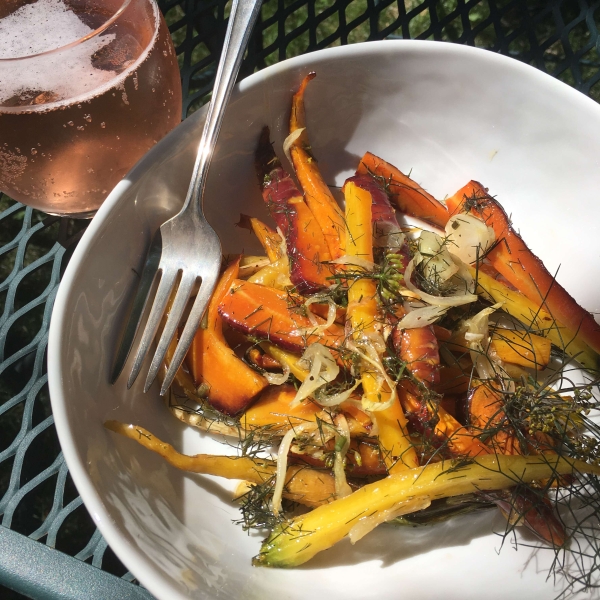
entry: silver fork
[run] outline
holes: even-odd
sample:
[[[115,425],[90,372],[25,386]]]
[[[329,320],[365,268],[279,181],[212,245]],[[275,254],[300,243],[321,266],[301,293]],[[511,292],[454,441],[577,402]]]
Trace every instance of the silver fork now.
[[[173,303],[149,369],[144,388],[146,393],[156,377],[193,291],[201,279],[199,291],[195,299],[161,388],[161,396],[168,389],[191,344],[217,282],[221,261],[221,242],[203,215],[203,197],[208,170],[225,111],[240,68],[244,52],[263,0],[234,0],[230,15],[222,53],[188,192],[182,209],[178,214],[161,225],[152,241],[133,305],[131,314],[118,350],[111,380],[115,381],[121,373],[131,348],[156,275],[161,274],[159,285],[127,384],[128,388],[134,383],[156,334],[164,312],[175,285],[179,282]]]

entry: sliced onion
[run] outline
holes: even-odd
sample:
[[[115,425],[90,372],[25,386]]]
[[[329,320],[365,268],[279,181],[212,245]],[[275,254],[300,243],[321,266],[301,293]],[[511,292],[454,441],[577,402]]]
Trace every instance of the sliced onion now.
[[[290,148],[294,143],[301,135],[306,128],[299,128],[294,131],[287,136],[283,143],[283,149],[284,153],[288,160],[290,164],[293,164],[290,152]]]
[[[386,522],[403,515],[423,510],[429,507],[431,503],[431,498],[415,498],[399,502],[389,509],[377,511],[373,514],[360,518],[357,522],[351,529],[348,535],[352,544],[354,544],[380,524]]]
[[[328,329],[334,322],[337,315],[337,306],[330,297],[316,295],[307,299],[304,304],[307,310],[307,315],[312,325],[312,327],[299,328],[290,332],[290,334],[295,336],[316,335]],[[324,302],[328,304],[328,310],[327,319],[324,323],[319,324],[314,313],[310,309],[310,305],[314,303],[324,303]]]
[[[410,260],[405,270],[404,281],[406,287],[420,298],[432,305],[449,307],[462,305],[477,301],[477,295],[468,293],[449,296],[434,296],[419,289],[411,282],[411,278],[414,271],[415,264],[417,264],[421,258],[419,253],[417,252],[414,258]]]
[[[276,480],[273,493],[272,502],[272,512],[277,516],[281,511],[282,492],[284,488],[287,470],[287,457],[293,441],[296,436],[308,429],[313,429],[317,426],[313,423],[305,423],[296,426],[289,430],[284,436],[279,447],[277,458]]]
[[[280,374],[276,373],[271,373],[267,371],[263,372],[262,374],[268,382],[272,385],[282,385],[287,381],[291,371],[289,364],[283,364],[283,373]]]
[[[448,280],[458,271],[458,267],[452,259],[446,244],[442,238],[434,232],[424,230],[421,233],[418,243],[419,251],[422,257],[422,264],[423,274],[429,281],[442,283]]]
[[[338,405],[347,400],[348,400],[356,388],[360,385],[361,381],[360,380],[356,380],[355,384],[347,390],[329,396],[321,394],[314,396],[314,400],[320,405],[326,407],[330,407]]]
[[[342,498],[351,494],[352,490],[347,482],[344,466],[344,458],[350,446],[350,432],[347,421],[344,415],[340,414],[335,418],[336,432],[336,440],[340,437],[344,437],[344,443],[340,451],[336,450],[333,469],[335,488],[335,492],[336,498]]]
[[[434,306],[425,306],[427,307],[418,308],[409,312],[401,319],[397,325],[398,328],[403,329],[410,329],[422,327],[432,324],[447,312],[448,308],[446,307]]]
[[[475,293],[475,282],[472,276],[468,266],[458,257],[450,253],[452,259],[458,267],[458,270],[455,276],[455,280],[457,276],[464,281],[465,285],[465,290],[470,293]]]
[[[355,342],[348,340],[345,344],[350,351],[358,353],[362,360],[371,365],[376,370],[380,390],[385,382],[391,391],[390,398],[384,402],[374,402],[370,400],[364,394],[362,400],[362,410],[374,412],[385,410],[393,405],[397,398],[396,385],[391,380],[384,367],[380,357],[372,342],[368,338],[364,338]]]
[[[495,240],[495,235],[493,229],[477,218],[469,214],[458,214],[451,217],[448,221],[445,227],[446,237],[449,247],[451,253],[456,255],[463,261],[468,264],[474,263],[478,257],[482,257],[487,249],[491,247]]]
[[[298,364],[309,369],[309,374],[299,388],[295,397],[290,404],[290,406],[297,406],[301,401],[310,396],[313,396],[316,390],[324,385],[334,380],[339,373],[339,367],[335,361],[331,353],[326,347],[319,343],[314,343],[309,346],[303,354]]]
[[[489,332],[488,328],[489,316],[503,305],[499,303],[491,307],[484,309],[471,318],[464,322],[463,327],[466,327],[465,338],[470,349],[471,359],[475,367],[479,378],[485,380],[494,379],[497,375],[496,371],[487,353],[489,342]]]
[[[360,267],[368,271],[373,271],[376,267],[375,263],[372,262],[358,256],[344,255],[336,259],[329,261],[330,264],[350,265]]]

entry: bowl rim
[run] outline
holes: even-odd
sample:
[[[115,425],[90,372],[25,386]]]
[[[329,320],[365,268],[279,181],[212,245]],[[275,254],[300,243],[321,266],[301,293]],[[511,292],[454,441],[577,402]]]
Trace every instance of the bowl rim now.
[[[65,309],[79,271],[83,267],[91,244],[127,191],[160,155],[162,140],[144,156],[112,191],[100,208],[85,232],[73,254],[61,280],[52,313],[49,334],[47,368],[52,411],[59,440],[64,457],[76,487],[90,515],[107,542],[121,561],[142,584],[158,598],[184,597],[179,590],[173,588],[148,560],[142,550],[124,537],[119,528],[112,520],[86,469],[84,461],[80,458],[69,427],[67,410],[68,400],[63,392],[62,375],[66,370],[61,351],[64,341],[65,324],[70,316]],[[582,110],[600,110],[600,105],[587,96],[539,69],[517,60],[485,49],[453,43],[424,40],[382,40],[342,46],[315,51],[282,61],[249,76],[236,85],[233,98],[283,71],[308,65],[330,58],[375,54],[385,48],[391,52],[400,53],[417,49],[424,54],[448,53],[460,56],[478,57],[485,62],[502,65],[540,81],[542,85],[554,87],[553,93],[561,95],[571,103],[580,104]],[[201,119],[206,109],[206,105],[197,117]],[[177,127],[163,141],[176,134]]]

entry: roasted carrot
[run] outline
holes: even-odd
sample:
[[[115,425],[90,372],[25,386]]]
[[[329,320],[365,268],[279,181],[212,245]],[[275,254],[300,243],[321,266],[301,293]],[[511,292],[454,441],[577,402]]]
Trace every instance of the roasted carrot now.
[[[264,200],[273,218],[285,237],[288,257],[290,261],[290,279],[301,293],[310,293],[319,291],[329,285],[329,279],[333,274],[333,269],[325,263],[332,258],[321,227],[290,176],[285,172],[270,143],[268,127],[264,127],[255,153],[255,165]]]
[[[309,344],[319,342],[333,349],[338,348],[344,339],[344,328],[335,323],[324,332],[312,333],[316,329],[309,319],[299,310],[300,306],[294,305],[287,293],[265,286],[242,280],[233,280],[220,301],[218,311],[222,318],[233,328],[245,334],[260,338],[290,351],[302,353]],[[322,319],[315,317],[319,323],[324,323]]]
[[[441,406],[427,397],[427,389],[421,391],[415,382],[404,379],[398,387],[401,405],[417,421],[419,426],[424,432],[431,429],[434,437],[452,456],[477,456],[487,452],[485,445],[467,428],[458,421]],[[424,388],[435,387],[439,382],[440,359],[437,340],[433,326],[402,330],[396,326],[392,333],[392,342],[395,352],[406,365],[407,369]]]
[[[486,495],[495,502],[507,519],[510,524],[521,524],[526,526],[541,539],[550,544],[559,547],[564,544],[566,537],[564,526],[558,517],[544,490],[534,489],[528,486],[521,486],[509,492],[492,493]],[[489,383],[477,385],[472,391],[468,400],[468,409],[471,426],[480,436],[493,453],[508,455],[521,455],[523,452],[515,431],[506,416],[502,394]]]
[[[382,458],[379,446],[376,440],[368,439],[352,439],[347,454],[346,452],[345,470],[347,475],[354,478],[358,478],[373,477],[377,476],[381,477],[387,475],[387,468]],[[304,464],[318,468],[326,468],[328,462],[320,455],[316,456],[304,453],[294,453],[293,451],[289,453],[290,464]],[[331,440],[323,447],[324,453],[330,453],[334,451],[335,441]]]
[[[600,326],[591,314],[578,304],[547,269],[543,263],[527,246],[518,233],[514,230],[508,217],[500,205],[479,182],[471,181],[446,201],[450,214],[469,212],[493,228],[497,242],[493,249],[487,254],[487,258],[497,271],[501,274],[524,295],[538,306],[543,308],[555,319],[577,333],[577,337],[582,340],[596,353],[600,353]]]
[[[391,249],[400,248],[404,243],[405,236],[399,224],[397,218],[396,213],[392,206],[387,192],[381,184],[381,181],[367,174],[358,174],[346,180],[345,185],[352,183],[357,187],[367,192],[371,195],[371,223],[373,246]]]
[[[281,246],[283,241],[281,237],[277,232],[257,218],[251,217],[250,220],[251,227],[264,249],[272,263],[282,258],[283,254]]]
[[[483,272],[471,268],[471,272],[477,283],[477,293],[495,303],[501,303],[503,310],[519,320],[530,330],[551,340],[553,344],[565,352],[570,356],[575,358],[585,367],[591,369],[600,369],[600,355],[593,350],[578,336],[577,331],[569,328],[549,314],[544,308],[540,308],[540,302],[533,302],[520,293],[513,290]]]
[[[400,211],[424,220],[434,225],[443,227],[449,218],[447,208],[397,168],[368,151],[362,158],[356,174],[367,174],[381,178],[389,192],[390,198]]]
[[[551,341],[547,338],[536,335],[526,331],[519,331],[497,328],[492,335],[490,345],[490,350],[501,360],[505,362],[535,369],[542,369],[546,367],[550,361],[551,345]]]
[[[290,406],[296,394],[296,389],[290,385],[270,386],[263,392],[258,400],[241,415],[240,421],[245,428],[249,428],[269,425],[286,429],[305,422],[316,420],[316,414],[323,409],[318,404],[307,401]]]
[[[275,461],[244,457],[218,456],[200,454],[192,456],[184,455],[176,451],[173,446],[164,442],[142,427],[110,420],[103,423],[106,428],[135,441],[146,448],[157,453],[167,462],[180,470],[223,477],[229,479],[243,479],[255,484],[263,484],[275,475],[277,466]],[[288,468],[285,475],[284,497],[312,508],[332,501],[335,497],[335,484],[333,476],[326,472],[295,465]]]
[[[399,356],[406,363],[406,367],[417,379],[430,387],[438,383],[440,378],[439,375],[440,359],[437,339],[432,325],[429,326],[409,329],[399,332],[396,327],[393,335],[401,335]]]
[[[223,335],[222,320],[218,312],[219,303],[236,279],[239,268],[239,258],[227,268],[220,280],[207,308],[206,328],[199,327],[193,340],[187,360],[196,385],[203,384],[208,385],[207,399],[215,408],[229,415],[235,415],[248,406],[252,401],[268,384],[265,378],[252,369],[240,359],[228,345]]]
[[[477,431],[487,435],[483,441],[493,450],[502,454],[521,454],[520,446],[514,430],[506,418],[503,399],[500,393],[487,384],[479,384],[471,391],[468,401],[468,408],[470,424]]]
[[[407,420],[398,399],[388,408],[373,413],[378,429],[378,435],[383,457],[391,473],[418,466],[417,456],[408,436]],[[372,196],[368,191],[358,187],[352,180],[343,185],[346,202],[347,250],[348,256],[355,256],[373,262],[372,212]],[[378,317],[377,294],[375,282],[368,278],[361,278],[352,282],[348,291],[348,300],[347,317],[351,323],[355,338],[375,331]],[[361,371],[363,392],[367,399],[375,406],[379,403],[388,401],[393,393],[387,382],[382,382],[373,368],[365,365]]]
[[[345,241],[346,231],[343,212],[333,197],[321,174],[316,160],[310,151],[310,145],[307,132],[304,102],[304,94],[308,83],[315,77],[317,73],[310,73],[303,80],[297,92],[293,96],[290,120],[290,134],[302,129],[302,132],[290,147],[290,152],[296,175],[305,194],[307,204],[314,215],[322,231],[331,256],[334,260],[345,254]]]

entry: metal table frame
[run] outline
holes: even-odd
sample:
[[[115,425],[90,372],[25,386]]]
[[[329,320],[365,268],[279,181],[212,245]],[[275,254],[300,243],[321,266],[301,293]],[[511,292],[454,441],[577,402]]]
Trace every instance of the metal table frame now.
[[[46,348],[52,306],[62,274],[73,249],[85,228],[85,223],[50,217],[0,196],[0,462],[0,598],[18,598],[8,588],[33,598],[64,599],[95,598],[108,599],[152,598],[114,556],[84,508],[70,477],[56,438],[47,389]],[[512,56],[548,72],[595,99],[600,101],[600,1],[573,0],[265,0],[240,77],[291,56],[331,46],[371,40],[407,38],[430,39],[473,45]],[[226,25],[227,8],[225,0],[159,0],[177,49],[182,74],[184,118],[208,100]]]

